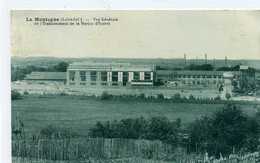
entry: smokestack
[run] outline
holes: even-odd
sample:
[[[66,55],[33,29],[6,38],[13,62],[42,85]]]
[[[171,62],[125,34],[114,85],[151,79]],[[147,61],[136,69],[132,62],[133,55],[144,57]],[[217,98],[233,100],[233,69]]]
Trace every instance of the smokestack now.
[[[204,57],[205,55],[205,64],[207,64],[207,54],[205,53]]]
[[[225,58],[225,66],[227,66],[227,60],[228,60],[226,55]]]
[[[187,64],[186,55],[184,52],[184,64],[186,65]]]

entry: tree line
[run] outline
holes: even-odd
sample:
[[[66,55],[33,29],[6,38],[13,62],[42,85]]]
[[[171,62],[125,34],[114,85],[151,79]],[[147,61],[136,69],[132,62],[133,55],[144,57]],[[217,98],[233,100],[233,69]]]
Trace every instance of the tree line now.
[[[11,81],[23,80],[27,74],[29,74],[34,71],[45,72],[66,72],[67,68],[69,65],[69,63],[65,62],[60,62],[55,65],[46,67],[42,67],[31,65],[29,65],[25,67],[17,67],[11,66]]]
[[[190,93],[189,97],[183,96],[179,93],[176,93],[170,97],[166,97],[164,94],[160,93],[154,96],[147,96],[143,93],[136,95],[114,95],[110,94],[106,91],[105,91],[99,96],[101,97],[96,97],[94,98],[98,98],[101,100],[123,100],[130,101],[128,100],[143,101],[164,102],[184,103],[189,103],[208,104],[224,104],[229,102],[226,100],[230,100],[231,96],[231,95],[227,93],[225,98],[227,99],[225,100],[221,99],[221,97],[219,96],[209,98],[207,97],[200,98],[202,97],[196,97],[191,94]]]

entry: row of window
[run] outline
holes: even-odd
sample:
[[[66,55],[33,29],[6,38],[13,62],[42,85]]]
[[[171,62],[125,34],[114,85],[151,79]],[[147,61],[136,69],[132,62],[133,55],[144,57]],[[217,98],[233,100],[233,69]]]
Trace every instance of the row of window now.
[[[110,84],[107,82],[99,82],[101,83],[96,82],[84,83],[86,82],[81,82],[78,84],[83,85],[105,85],[103,86]],[[114,85],[119,85],[119,83],[117,82],[112,82],[111,85],[116,86]],[[73,82],[70,82],[69,85],[74,85],[77,83]],[[123,85],[125,85],[124,83]]]
[[[210,81],[186,81],[184,80],[180,82],[183,84],[199,84],[197,85],[202,84],[218,84],[223,82],[221,82],[216,80]]]
[[[82,81],[97,81],[98,79],[98,72],[96,71],[92,71],[88,72],[84,71],[79,71],[80,79]],[[99,80],[103,81],[107,81],[108,76],[107,72],[100,72],[100,78]],[[75,81],[75,76],[76,72],[74,71],[69,71],[69,80],[71,81]],[[140,72],[133,72],[133,80],[140,80]],[[151,80],[151,73],[149,72],[144,72],[144,80]],[[118,72],[112,72],[112,81],[118,81]],[[123,81],[128,81],[129,77],[129,76],[128,72],[123,72]]]
[[[171,74],[173,75],[167,75],[165,76],[169,78],[222,78],[222,76],[220,75],[175,75]],[[164,75],[158,75],[158,77],[165,77]]]

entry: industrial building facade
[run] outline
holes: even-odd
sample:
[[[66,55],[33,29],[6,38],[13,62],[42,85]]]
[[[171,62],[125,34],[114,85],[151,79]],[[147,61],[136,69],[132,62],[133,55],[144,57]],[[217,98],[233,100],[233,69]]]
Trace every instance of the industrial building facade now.
[[[219,87],[224,84],[226,77],[224,74],[227,72],[223,71],[190,71],[184,70],[178,71],[164,70],[159,70],[157,71],[156,72],[158,81],[159,80],[166,85],[171,87],[190,86],[194,87],[195,86]],[[233,74],[232,79],[230,78],[228,79],[233,80],[238,80],[240,75],[239,71],[233,71],[232,74]]]
[[[141,85],[152,86],[154,82],[154,78],[155,66],[153,65],[139,65],[123,63],[124,64],[116,63],[111,64],[105,63],[90,63],[80,62],[78,63],[74,63],[69,65],[66,76],[67,85],[75,85],[82,86],[86,85],[115,86],[125,86],[129,85],[133,86],[134,85],[136,86]]]
[[[69,65],[66,72],[33,72],[25,77],[25,80],[35,83],[48,83],[53,82],[63,84],[61,83],[66,83],[67,86],[80,86],[84,87],[91,86],[156,86],[162,86],[179,88],[183,89],[196,88],[210,88],[217,89],[226,85],[231,85],[229,83],[236,83],[236,85],[240,87],[244,85],[249,85],[255,81],[255,74],[253,73],[248,74],[248,68],[242,65],[240,71],[232,71],[228,73],[225,71],[203,71],[171,70],[156,70],[154,65],[133,64],[125,63],[106,63],[84,62],[77,62]]]

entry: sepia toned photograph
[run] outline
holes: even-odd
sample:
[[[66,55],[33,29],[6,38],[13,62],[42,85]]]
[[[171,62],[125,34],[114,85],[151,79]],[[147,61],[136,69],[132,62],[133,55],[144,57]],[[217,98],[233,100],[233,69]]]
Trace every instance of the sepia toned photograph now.
[[[154,10],[138,11],[102,10],[12,10],[10,14],[11,38],[11,141],[13,163],[255,163],[260,162],[260,25],[260,10]]]

